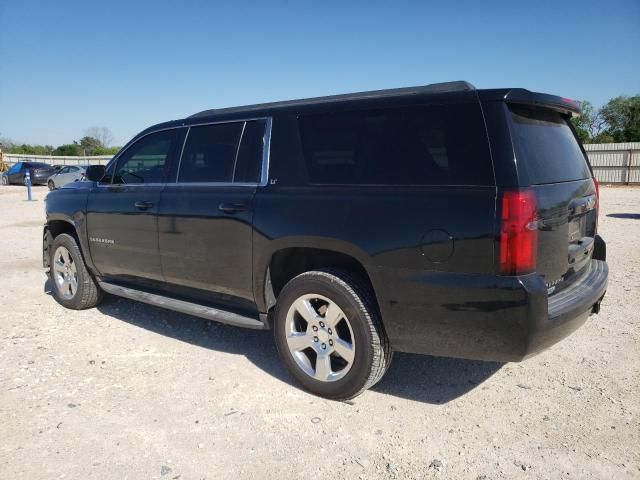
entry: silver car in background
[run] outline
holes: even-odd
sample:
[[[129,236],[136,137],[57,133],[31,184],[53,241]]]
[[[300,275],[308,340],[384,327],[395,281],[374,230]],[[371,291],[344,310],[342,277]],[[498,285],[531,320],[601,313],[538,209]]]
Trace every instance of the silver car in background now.
[[[47,184],[50,191],[61,187],[69,183],[79,181],[85,181],[86,165],[81,166],[65,166],[60,170],[48,179]]]

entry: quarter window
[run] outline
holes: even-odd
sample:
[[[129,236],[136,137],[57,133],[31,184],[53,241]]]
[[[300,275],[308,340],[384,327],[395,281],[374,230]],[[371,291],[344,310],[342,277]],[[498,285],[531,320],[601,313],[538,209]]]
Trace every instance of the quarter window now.
[[[140,139],[123,153],[118,160],[115,173],[113,177],[113,183],[120,184],[137,184],[160,183],[164,181],[165,172],[174,146],[177,130],[173,129],[150,134]]]
[[[301,137],[310,183],[315,184],[409,185],[490,185],[494,183],[488,143],[479,105],[475,104],[453,104],[371,111],[360,111],[304,116],[299,119]]]

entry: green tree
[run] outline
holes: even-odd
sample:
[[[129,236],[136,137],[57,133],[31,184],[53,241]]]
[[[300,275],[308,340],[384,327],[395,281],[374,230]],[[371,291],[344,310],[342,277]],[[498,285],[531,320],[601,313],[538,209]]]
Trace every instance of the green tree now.
[[[72,144],[66,144],[58,146],[53,152],[53,155],[60,156],[78,156],[83,155],[79,145],[75,142]]]
[[[611,99],[599,112],[607,126],[605,132],[612,138],[614,142],[629,142],[640,141],[640,94],[632,97],[626,96],[621,96]]]
[[[572,122],[578,136],[583,143],[603,143],[595,141],[602,136],[603,129],[605,126],[605,122],[601,114],[600,110],[595,110],[592,104],[588,101],[585,100],[580,102],[581,110],[582,112],[580,116],[572,118]]]
[[[91,156],[96,155],[96,149],[103,147],[98,139],[90,136],[85,136],[80,139],[79,143],[80,149],[83,155]]]
[[[97,147],[94,153],[96,155],[114,155],[119,151],[121,147]]]

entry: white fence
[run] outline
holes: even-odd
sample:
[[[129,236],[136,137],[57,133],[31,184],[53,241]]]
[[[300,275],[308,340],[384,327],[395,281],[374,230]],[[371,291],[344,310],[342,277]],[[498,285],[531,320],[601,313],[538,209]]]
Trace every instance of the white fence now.
[[[592,144],[584,145],[596,177],[600,183],[627,184],[640,184],[640,141],[630,143]],[[106,164],[113,156],[76,157],[72,156],[48,156],[13,154],[4,154],[3,157],[5,162],[11,165],[17,162],[26,161],[42,162],[57,165],[77,165]]]
[[[629,143],[591,144],[584,145],[596,177],[600,183],[627,184],[640,183],[640,142],[633,142]]]
[[[2,156],[5,162],[10,166],[18,162],[41,162],[56,165],[82,165],[105,164],[113,157],[112,155],[102,156],[57,156],[39,155],[17,154],[10,154],[4,153]]]

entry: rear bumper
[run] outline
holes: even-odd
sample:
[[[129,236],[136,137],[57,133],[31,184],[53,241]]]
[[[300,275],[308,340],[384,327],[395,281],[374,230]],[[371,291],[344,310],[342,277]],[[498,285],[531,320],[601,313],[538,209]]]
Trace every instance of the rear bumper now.
[[[588,270],[577,282],[555,295],[548,297],[547,305],[548,315],[535,319],[526,351],[524,356],[530,356],[558,342],[583,325],[589,315],[598,312],[600,303],[606,292],[608,281],[608,266],[605,261],[591,260]]]
[[[566,337],[582,325],[590,314],[598,309],[607,287],[608,269],[606,261],[592,260],[579,281],[550,297],[541,276],[534,274],[518,277],[438,273],[398,276],[398,271],[394,276],[394,284],[389,277],[385,282],[395,286],[386,293],[391,296],[380,302],[386,329],[394,349],[406,352],[491,361],[519,361],[541,351]]]

